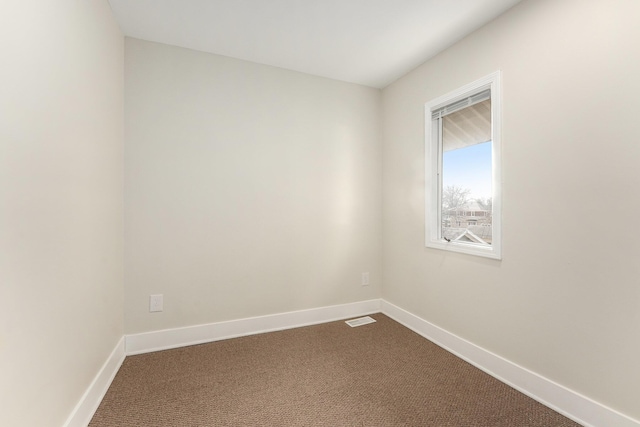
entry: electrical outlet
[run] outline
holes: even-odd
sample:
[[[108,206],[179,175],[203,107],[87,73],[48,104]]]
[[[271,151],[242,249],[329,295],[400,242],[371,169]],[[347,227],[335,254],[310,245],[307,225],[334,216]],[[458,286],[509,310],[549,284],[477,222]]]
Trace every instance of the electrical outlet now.
[[[362,274],[361,285],[364,286],[368,286],[370,283],[370,279],[369,272],[363,272]]]
[[[149,312],[162,312],[163,310],[163,295],[161,294],[158,294],[154,295],[150,295],[149,302]]]

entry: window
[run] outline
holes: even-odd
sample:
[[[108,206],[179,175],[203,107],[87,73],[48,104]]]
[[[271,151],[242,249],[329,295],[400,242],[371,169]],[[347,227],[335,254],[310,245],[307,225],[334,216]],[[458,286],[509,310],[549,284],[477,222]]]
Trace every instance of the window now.
[[[448,94],[428,102],[425,107],[426,119],[425,146],[426,160],[426,246],[430,247],[492,258],[501,259],[500,138],[500,72],[496,72]]]

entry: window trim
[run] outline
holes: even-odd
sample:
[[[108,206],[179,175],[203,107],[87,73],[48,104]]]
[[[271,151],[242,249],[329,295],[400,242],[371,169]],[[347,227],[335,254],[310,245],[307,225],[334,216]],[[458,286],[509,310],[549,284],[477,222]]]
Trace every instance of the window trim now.
[[[433,248],[502,260],[502,258],[501,177],[501,72],[497,71],[484,77],[444,95],[425,103],[425,239],[425,247]],[[432,113],[444,107],[481,92],[487,89],[491,89],[492,165],[492,242],[490,247],[453,241],[447,241],[441,237],[442,214],[441,210],[442,174],[441,176],[442,154],[441,142],[434,131],[442,131],[434,128],[432,118]]]

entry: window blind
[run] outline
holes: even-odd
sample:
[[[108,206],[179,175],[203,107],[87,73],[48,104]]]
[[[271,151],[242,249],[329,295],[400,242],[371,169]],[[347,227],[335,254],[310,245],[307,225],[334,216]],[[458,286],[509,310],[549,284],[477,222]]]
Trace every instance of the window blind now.
[[[432,112],[432,121],[442,117],[478,103],[487,100],[491,98],[491,89],[487,89],[483,91],[457,101],[453,103],[433,111]]]

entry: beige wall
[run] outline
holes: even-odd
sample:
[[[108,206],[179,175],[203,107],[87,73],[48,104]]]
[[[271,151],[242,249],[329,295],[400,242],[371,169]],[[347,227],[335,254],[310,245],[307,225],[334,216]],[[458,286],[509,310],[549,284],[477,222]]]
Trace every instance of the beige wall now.
[[[380,90],[359,86],[209,54],[127,38],[125,66],[126,95],[125,204],[125,332],[132,333],[256,316],[365,300],[380,297],[381,269],[381,227]],[[164,312],[148,313],[149,294],[164,294]],[[371,272],[371,286],[361,287],[361,272]]]
[[[124,39],[113,19],[107,1],[3,1],[0,31],[0,83],[0,407],[0,426],[61,426],[123,334],[123,157],[123,61]]]
[[[640,212],[640,145],[637,140],[640,134],[640,50],[639,1],[544,0],[526,1],[383,90],[383,298],[490,351],[635,418],[640,418],[640,337],[640,245],[633,228],[618,218]],[[424,103],[499,69],[503,71],[503,261],[498,261],[424,248]]]

